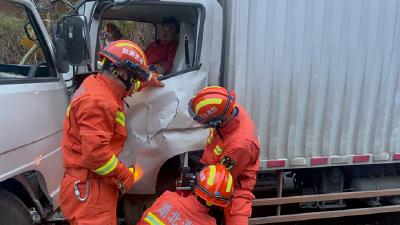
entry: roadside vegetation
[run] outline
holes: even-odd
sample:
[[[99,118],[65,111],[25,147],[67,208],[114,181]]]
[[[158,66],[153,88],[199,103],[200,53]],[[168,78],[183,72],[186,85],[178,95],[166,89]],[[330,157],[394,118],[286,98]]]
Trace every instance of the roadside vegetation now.
[[[5,63],[5,62],[9,63],[18,64],[23,56],[29,49],[23,46],[22,43],[18,43],[25,35],[24,29],[16,29],[19,28],[23,28],[25,21],[21,18],[15,15],[6,14],[0,11],[0,53],[1,51],[0,58],[0,63]]]
[[[111,20],[105,20],[103,23],[103,30],[107,29],[106,28],[106,23],[111,23],[118,27],[124,39],[127,39],[132,41],[138,44],[141,48],[145,49],[149,43],[153,42],[155,40],[156,30],[154,25],[149,23],[131,21]]]

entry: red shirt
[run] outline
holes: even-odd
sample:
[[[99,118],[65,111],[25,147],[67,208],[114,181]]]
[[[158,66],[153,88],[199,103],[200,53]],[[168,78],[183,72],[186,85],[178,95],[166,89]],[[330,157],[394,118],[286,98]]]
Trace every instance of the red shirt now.
[[[178,42],[172,42],[164,43],[162,44],[158,39],[157,41],[152,43],[148,45],[147,49],[145,50],[145,54],[147,57],[148,64],[159,64],[163,66],[165,71],[165,74],[169,73],[172,67],[178,44]]]
[[[208,208],[200,203],[196,198],[195,195],[190,195],[186,197],[181,196],[175,192],[166,191],[156,200],[150,208],[145,211],[141,219],[137,224],[138,225],[158,224],[175,225],[216,225],[216,221],[212,216],[208,215]]]
[[[243,107],[237,104],[239,111],[238,115],[231,120],[226,126],[220,129],[223,137],[223,140],[219,137],[215,129],[210,129],[210,133],[207,142],[202,158],[200,162],[206,165],[211,165],[219,162],[227,166],[234,179],[234,183],[235,187],[234,196],[237,196],[243,189],[247,192],[252,190],[256,181],[256,175],[259,168],[259,143],[256,129],[250,117]]]

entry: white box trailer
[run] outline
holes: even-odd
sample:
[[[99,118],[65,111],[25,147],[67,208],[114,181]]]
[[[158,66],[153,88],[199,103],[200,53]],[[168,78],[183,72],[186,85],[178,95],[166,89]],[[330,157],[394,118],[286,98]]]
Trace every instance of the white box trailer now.
[[[227,86],[235,90],[239,101],[247,108],[258,127],[262,149],[261,153],[262,169],[270,170],[275,169],[362,164],[378,164],[395,162],[400,159],[400,89],[399,82],[400,48],[400,2],[396,0],[381,1],[377,0],[364,1],[358,0],[347,1],[313,0],[285,1],[243,1],[224,1],[225,29],[224,69]]]
[[[276,198],[258,199],[253,202],[257,216],[251,220],[250,224],[261,224],[387,212],[399,211],[399,196],[400,124],[400,1],[358,0],[301,0],[297,1],[263,0],[253,1],[227,0],[222,2],[224,13],[224,43],[222,64],[223,80],[226,86],[236,91],[238,101],[246,107],[258,128],[261,145],[259,186],[263,187],[271,181],[271,172],[277,176],[272,185],[277,189]],[[367,205],[378,208],[362,208],[313,213],[304,213],[293,215],[281,215],[281,205],[299,203],[300,208],[339,209],[347,206],[347,199],[359,199]],[[284,197],[283,191],[289,182],[299,196]],[[274,216],[264,217],[271,208],[262,208],[265,213],[259,213],[258,207],[278,206]]]

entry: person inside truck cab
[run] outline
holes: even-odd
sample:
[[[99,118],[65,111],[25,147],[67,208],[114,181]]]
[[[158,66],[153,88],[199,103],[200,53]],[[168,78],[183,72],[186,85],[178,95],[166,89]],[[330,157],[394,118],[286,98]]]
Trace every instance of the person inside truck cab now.
[[[62,142],[63,165],[66,170],[61,184],[60,197],[60,208],[71,225],[85,224],[96,225],[102,225],[107,224],[116,225],[116,212],[119,188],[122,192],[129,190],[134,182],[134,167],[129,168],[117,159],[124,145],[127,135],[123,99],[144,88],[151,86],[160,87],[164,85],[157,79],[157,75],[147,71],[147,60],[143,50],[136,44],[127,40],[121,40],[110,43],[98,54],[101,62],[101,71],[86,78],[73,95],[67,110],[64,122]]]
[[[229,92],[224,87],[212,86],[203,89],[190,100],[188,110],[193,119],[201,124],[206,128],[210,128],[210,132],[204,150],[200,163],[206,166],[221,163],[229,170],[233,177],[234,181],[234,188],[233,197],[231,203],[224,211],[225,224],[229,225],[248,225],[248,219],[251,215],[252,200],[254,197],[252,190],[256,182],[256,175],[259,168],[259,157],[260,147],[256,128],[249,115],[244,108],[244,107],[236,103],[236,97],[234,92]]]
[[[145,51],[149,63],[151,68],[159,74],[167,74],[171,71],[179,40],[180,25],[178,21],[175,17],[164,17],[161,22],[162,26],[160,39],[154,42],[149,44]]]
[[[211,215],[213,210],[221,208],[226,208],[231,200],[233,188],[233,178],[227,169],[221,164],[207,166],[200,172],[196,179],[193,192],[187,196],[182,196],[175,192],[166,191],[156,200],[150,208],[146,210],[137,225],[146,225],[163,224],[170,225],[174,224],[191,225],[216,225],[216,219]]]
[[[101,39],[103,40],[104,44],[104,46],[107,46],[110,42],[114,41],[121,40],[123,37],[118,27],[112,23],[107,23],[106,28],[106,30],[101,33]]]

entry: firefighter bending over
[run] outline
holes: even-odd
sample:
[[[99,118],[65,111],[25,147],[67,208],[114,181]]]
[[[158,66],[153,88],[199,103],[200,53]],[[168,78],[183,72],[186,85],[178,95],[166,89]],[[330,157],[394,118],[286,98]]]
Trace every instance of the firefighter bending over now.
[[[76,91],[72,97],[65,116],[64,123],[62,143],[63,162],[65,169],[65,174],[61,185],[60,206],[63,213],[71,225],[116,225],[116,211],[119,188],[124,191],[129,190],[134,182],[134,167],[129,168],[118,160],[118,155],[122,150],[127,134],[124,110],[123,99],[142,89],[147,86],[155,86],[160,87],[164,85],[157,80],[157,74],[147,72],[147,60],[143,50],[136,44],[127,40],[119,40],[111,43],[99,53],[102,68],[101,72],[87,77]]]
[[[209,214],[212,207],[227,207],[231,199],[231,195],[233,190],[233,178],[225,167],[220,164],[207,166],[201,171],[197,177],[193,193],[186,197],[182,196],[175,192],[166,191],[156,200],[150,208],[145,211],[142,218],[137,225],[171,225],[175,224],[188,225],[216,225],[216,220]]]

